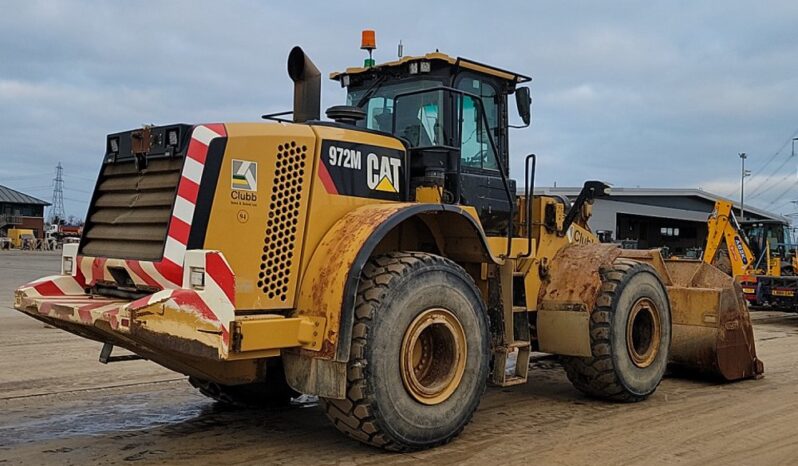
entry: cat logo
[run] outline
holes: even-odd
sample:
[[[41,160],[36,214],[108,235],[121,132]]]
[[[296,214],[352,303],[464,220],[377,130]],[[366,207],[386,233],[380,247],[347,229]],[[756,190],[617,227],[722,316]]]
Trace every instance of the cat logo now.
[[[400,177],[401,159],[387,156],[378,156],[374,153],[369,153],[366,159],[367,181],[368,189],[391,193],[399,193],[400,185]]]
[[[366,198],[399,201],[406,187],[402,185],[405,174],[405,151],[386,147],[343,141],[323,140],[322,145],[318,176],[328,194],[351,196]]]

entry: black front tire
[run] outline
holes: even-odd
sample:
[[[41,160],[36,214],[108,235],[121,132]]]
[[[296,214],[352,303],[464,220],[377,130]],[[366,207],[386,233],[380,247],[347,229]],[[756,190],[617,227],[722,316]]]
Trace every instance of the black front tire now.
[[[667,367],[671,338],[671,316],[667,291],[656,272],[650,265],[626,259],[617,259],[610,268],[601,270],[602,285],[596,306],[591,314],[590,327],[591,357],[562,356],[562,362],[569,379],[576,388],[588,396],[615,401],[628,402],[639,402],[651,395],[659,385]],[[632,312],[642,301],[651,309],[650,318],[658,322],[650,324],[651,330],[655,324],[659,326],[659,336],[645,341],[650,332],[646,327],[647,322],[641,322],[638,328]],[[656,352],[647,359],[641,356],[645,349]],[[630,338],[629,332],[630,324],[639,331]]]

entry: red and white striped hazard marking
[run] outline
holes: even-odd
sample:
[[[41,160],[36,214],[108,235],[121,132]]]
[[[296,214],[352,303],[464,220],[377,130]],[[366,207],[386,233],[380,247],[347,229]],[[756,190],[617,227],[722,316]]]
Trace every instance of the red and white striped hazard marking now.
[[[226,136],[226,131],[223,124],[208,124],[195,127],[188,147],[170,223],[162,261],[155,264],[155,269],[165,278],[178,286],[182,284],[183,270],[183,262],[196,204],[209,146],[213,139]]]
[[[74,277],[66,275],[44,277],[21,287],[17,291],[22,301],[22,306],[35,308],[38,314],[85,325],[94,325],[97,320],[110,321],[115,327],[116,323],[113,319],[119,307],[124,301],[117,299],[86,295],[81,284]]]
[[[190,283],[190,272],[192,268],[200,268],[205,271],[204,288],[197,293],[202,303],[197,305],[198,312],[204,316],[212,315],[220,322],[224,344],[229,346],[229,334],[230,324],[235,318],[235,277],[231,267],[223,255],[217,251],[193,250],[186,253],[185,260],[184,283]]]
[[[21,287],[17,290],[17,309],[83,325],[95,326],[98,320],[107,322],[114,331],[131,332],[136,314],[160,314],[153,311],[152,306],[166,306],[176,312],[189,314],[218,329],[219,339],[211,343],[218,351],[220,358],[226,358],[229,350],[231,324],[235,319],[235,276],[229,264],[219,251],[191,250],[185,252],[185,271],[179,282],[187,287],[165,289],[133,301],[128,301],[105,297],[85,294],[84,285],[77,276],[59,275],[44,277]],[[165,333],[178,338],[200,340],[208,344],[209,338],[208,333],[194,334],[190,331],[173,333],[174,326],[165,325]],[[101,269],[103,274],[106,266],[111,260],[106,261],[82,257],[82,269]],[[190,288],[190,269],[204,271],[204,282],[196,289]]]
[[[67,275],[53,275],[40,278],[20,287],[18,291],[26,292],[27,296],[35,297],[48,296],[65,297],[78,295],[85,296],[83,287],[77,281],[74,277]]]

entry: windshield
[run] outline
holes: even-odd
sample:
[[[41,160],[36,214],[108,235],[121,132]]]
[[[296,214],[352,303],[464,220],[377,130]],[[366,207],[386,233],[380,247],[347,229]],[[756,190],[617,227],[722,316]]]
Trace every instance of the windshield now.
[[[397,94],[440,86],[441,82],[434,80],[412,80],[396,83],[378,84],[374,87],[366,86],[355,89],[350,88],[347,98],[347,105],[355,106],[369,93],[368,99],[363,104],[361,108],[367,112],[365,120],[359,121],[356,125],[369,129],[386,132],[393,133],[392,123],[394,103],[394,98]],[[433,136],[434,123],[437,118],[437,107],[431,107],[419,116],[428,131],[428,137]]]
[[[782,233],[783,238],[782,240],[784,244],[789,245],[794,245],[794,241],[792,235],[793,231],[791,230],[793,229],[788,226],[784,226],[782,227],[783,231],[783,235]]]
[[[743,226],[749,245],[758,257],[768,243],[771,249],[782,245],[790,248],[794,247],[794,242],[790,230],[787,226],[780,224],[772,224],[756,223]]]
[[[382,84],[378,81],[374,84],[355,89],[349,88],[348,104],[354,106],[360,104],[367,116],[357,123],[359,127],[386,132],[403,139],[413,148],[447,147],[459,144],[461,166],[466,169],[495,170],[499,168],[495,143],[490,136],[490,121],[485,114],[484,103],[480,98],[451,89],[445,89],[439,81],[427,79]],[[447,112],[454,113],[447,117]]]

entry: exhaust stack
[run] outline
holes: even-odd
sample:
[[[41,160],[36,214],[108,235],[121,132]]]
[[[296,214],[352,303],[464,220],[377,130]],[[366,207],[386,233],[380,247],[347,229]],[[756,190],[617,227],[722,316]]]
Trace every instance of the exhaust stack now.
[[[294,82],[293,122],[302,123],[311,120],[320,120],[321,80],[321,76],[319,71],[315,65],[298,45],[291,50],[288,59],[287,67],[289,76]]]

